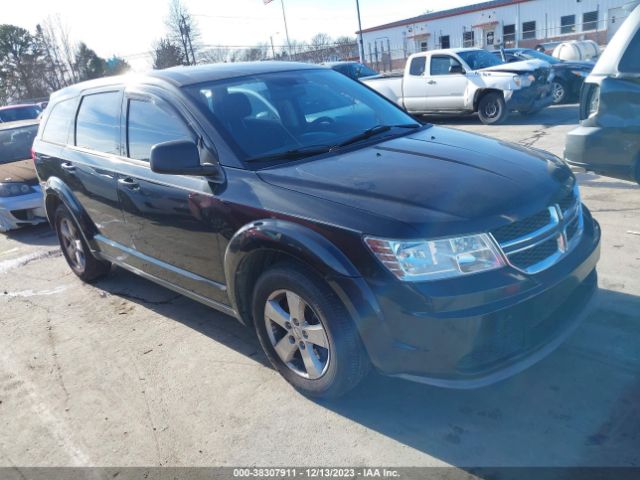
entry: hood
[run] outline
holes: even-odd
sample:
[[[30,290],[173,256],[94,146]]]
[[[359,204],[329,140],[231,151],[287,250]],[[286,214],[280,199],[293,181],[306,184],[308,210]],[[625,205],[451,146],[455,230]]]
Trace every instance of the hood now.
[[[568,167],[551,155],[485,137],[440,127],[430,127],[415,133],[356,150],[313,160],[301,161],[259,171],[258,175],[267,183],[410,224],[420,234],[429,236],[482,231],[537,213],[573,186],[575,181]]]
[[[529,60],[526,60],[515,62],[501,64],[477,70],[479,72],[507,72],[512,73],[531,72],[541,68],[549,68],[549,64],[544,61],[536,59]]]
[[[0,183],[17,182],[26,183],[30,185],[36,185],[38,181],[35,168],[32,160],[29,159],[5,164],[0,164]]]

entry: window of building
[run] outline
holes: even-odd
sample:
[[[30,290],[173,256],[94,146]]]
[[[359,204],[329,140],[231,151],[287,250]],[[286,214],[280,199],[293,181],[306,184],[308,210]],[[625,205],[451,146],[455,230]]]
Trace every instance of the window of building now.
[[[63,145],[67,143],[70,127],[73,122],[73,118],[75,113],[76,103],[75,99],[70,99],[58,103],[54,105],[43,131],[42,136],[42,140]]]
[[[426,66],[426,56],[420,56],[418,57],[414,57],[411,62],[409,71],[410,75],[417,76],[421,76],[424,74]]]
[[[583,22],[582,29],[583,31],[596,30],[598,27],[598,11],[585,12],[583,15]]]
[[[99,152],[114,154],[120,154],[120,118],[121,92],[107,92],[88,95],[83,97],[77,117],[76,128],[76,146],[87,148]]]
[[[568,34],[573,33],[576,31],[575,24],[575,15],[568,15],[566,16],[562,16],[561,19],[561,34]]]
[[[508,25],[503,25],[503,43],[505,47],[513,47],[515,44],[515,24]]]
[[[129,158],[145,161],[149,161],[151,148],[157,144],[170,141],[181,140],[192,140],[192,134],[178,115],[151,102],[133,99],[129,101],[128,110],[127,132],[128,154]]]
[[[451,66],[459,66],[461,69],[461,65],[459,61],[452,57],[447,55],[440,55],[436,56],[432,56],[430,62],[430,75],[448,75]]]
[[[445,35],[440,37],[440,44],[442,49],[446,49],[450,48],[450,39],[449,35]]]
[[[463,34],[463,47],[473,47],[474,45],[474,32],[472,31],[465,31]]]
[[[536,37],[536,22],[534,21],[529,21],[527,22],[523,22],[522,27],[522,38],[525,39],[535,39]]]
[[[427,41],[423,41],[421,42],[420,43],[420,51],[427,51],[428,49],[428,45]]]

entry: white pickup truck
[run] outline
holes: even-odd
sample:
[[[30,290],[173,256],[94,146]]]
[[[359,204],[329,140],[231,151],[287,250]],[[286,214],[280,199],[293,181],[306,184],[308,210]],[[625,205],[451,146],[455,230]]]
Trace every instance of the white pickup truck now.
[[[408,59],[403,76],[382,76],[360,79],[366,84],[413,114],[442,113],[465,113],[477,112],[483,124],[498,124],[505,120],[509,112],[516,110],[524,114],[533,114],[552,103],[551,82],[553,75],[550,65],[543,61],[533,60],[509,63],[503,63],[495,56],[484,50],[475,48],[462,48],[422,52],[411,55]]]

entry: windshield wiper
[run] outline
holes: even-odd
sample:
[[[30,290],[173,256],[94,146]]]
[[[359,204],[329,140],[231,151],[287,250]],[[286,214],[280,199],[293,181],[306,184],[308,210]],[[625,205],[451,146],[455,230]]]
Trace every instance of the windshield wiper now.
[[[328,145],[311,145],[285,151],[251,157],[245,160],[247,162],[255,162],[285,159],[298,159],[329,152],[332,147]]]
[[[418,124],[410,124],[388,125],[384,125],[380,124],[372,127],[344,141],[339,144],[332,147],[332,150],[336,148],[343,147],[357,142],[363,140],[365,140],[374,136],[388,131],[394,128],[402,128],[413,129],[418,128],[422,125]]]

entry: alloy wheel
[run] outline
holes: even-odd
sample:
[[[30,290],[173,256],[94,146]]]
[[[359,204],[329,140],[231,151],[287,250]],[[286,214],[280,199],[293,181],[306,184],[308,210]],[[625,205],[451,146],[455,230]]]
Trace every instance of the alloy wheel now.
[[[490,118],[494,118],[499,115],[500,109],[500,105],[496,102],[492,102],[487,104],[484,106],[484,113],[485,117]]]
[[[266,302],[264,312],[264,319],[268,336],[272,346],[280,359],[288,368],[301,377],[311,379],[318,379],[326,372],[331,359],[330,346],[325,329],[319,317],[316,313],[300,295],[288,290],[277,290],[270,295]]]
[[[565,90],[563,85],[562,84],[558,82],[554,82],[552,86],[552,90],[553,102],[557,103],[561,102],[564,98],[565,94]]]
[[[86,264],[85,254],[79,232],[73,223],[73,222],[66,218],[63,218],[60,222],[60,232],[62,243],[62,247],[65,251],[69,260],[74,268],[80,271],[84,271]]]

